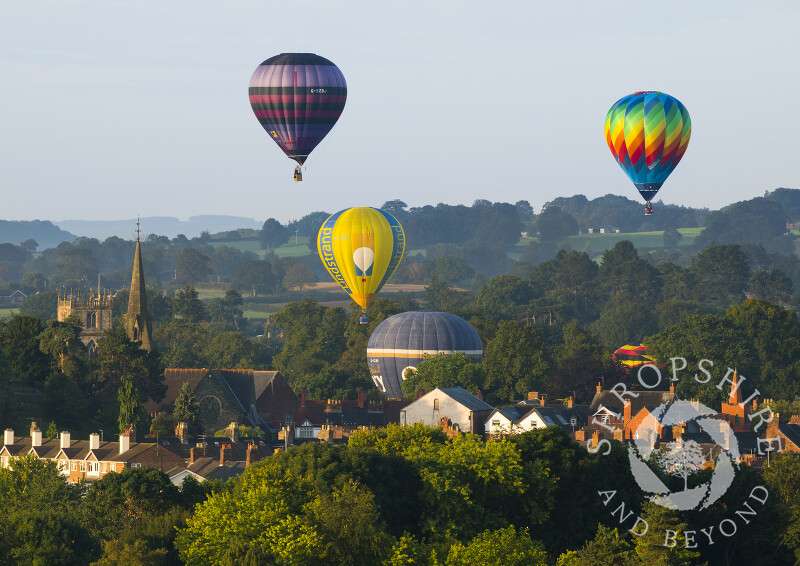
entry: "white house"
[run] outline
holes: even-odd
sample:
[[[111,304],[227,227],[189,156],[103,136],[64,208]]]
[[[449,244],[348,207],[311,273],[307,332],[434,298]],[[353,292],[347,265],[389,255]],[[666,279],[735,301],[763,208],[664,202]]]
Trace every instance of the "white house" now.
[[[440,419],[445,418],[450,419],[453,425],[458,425],[461,431],[476,434],[483,434],[485,421],[489,414],[493,411],[493,407],[460,387],[449,387],[447,388],[437,388],[429,392],[407,406],[400,412],[400,425],[409,425],[420,423],[430,426],[439,426]]]

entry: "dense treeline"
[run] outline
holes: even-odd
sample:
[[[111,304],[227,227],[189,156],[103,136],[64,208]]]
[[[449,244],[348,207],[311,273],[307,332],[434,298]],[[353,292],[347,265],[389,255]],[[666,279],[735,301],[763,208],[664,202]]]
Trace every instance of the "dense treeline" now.
[[[161,471],[141,468],[110,474],[89,485],[68,485],[53,464],[28,457],[13,460],[0,474],[0,562],[10,566],[34,564],[158,566],[162,565],[423,566],[593,566],[598,564],[651,565],[796,564],[800,507],[795,494],[800,458],[789,454],[775,457],[762,476],[742,466],[727,493],[704,512],[675,512],[648,502],[634,485],[624,448],[616,446],[609,455],[591,455],[554,426],[487,443],[471,435],[448,439],[441,430],[417,426],[358,432],[347,445],[306,444],[266,458],[247,469],[241,477],[224,483],[187,480],[178,489]],[[687,549],[685,531],[718,526],[724,519],[739,523],[736,535],[729,538],[714,531],[713,546],[695,538],[696,547]],[[757,486],[764,486],[770,495],[762,504],[752,501],[755,514],[741,518],[735,514]],[[647,534],[629,532],[638,517],[649,525]],[[666,528],[676,531],[676,547],[664,546]],[[711,470],[706,470],[698,480],[707,480]]]

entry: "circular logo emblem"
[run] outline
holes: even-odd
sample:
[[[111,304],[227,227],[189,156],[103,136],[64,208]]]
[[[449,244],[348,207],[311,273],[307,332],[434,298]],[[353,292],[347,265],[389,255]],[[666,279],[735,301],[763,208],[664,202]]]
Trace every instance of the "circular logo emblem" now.
[[[739,460],[738,442],[728,422],[719,418],[718,413],[699,403],[677,400],[653,410],[640,422],[633,432],[633,444],[629,446],[629,457],[632,473],[637,483],[653,503],[676,510],[704,509],[720,498],[731,485],[735,472],[732,462]],[[655,463],[662,472],[682,479],[682,489],[671,491],[647,463]],[[713,467],[712,477],[706,482],[696,486],[691,477],[706,467]],[[666,427],[672,428],[672,442],[660,442],[660,449],[656,447]]]

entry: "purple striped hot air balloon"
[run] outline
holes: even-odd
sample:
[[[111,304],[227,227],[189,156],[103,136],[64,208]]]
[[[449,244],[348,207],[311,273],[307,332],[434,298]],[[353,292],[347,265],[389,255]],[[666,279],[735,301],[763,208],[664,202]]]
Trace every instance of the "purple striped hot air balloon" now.
[[[346,81],[339,68],[326,58],[310,53],[284,53],[265,60],[255,69],[249,84],[249,99],[255,115],[268,134],[287,156],[299,164],[295,170],[295,181],[303,180],[300,169],[312,151],[332,129],[344,109],[347,95]]]

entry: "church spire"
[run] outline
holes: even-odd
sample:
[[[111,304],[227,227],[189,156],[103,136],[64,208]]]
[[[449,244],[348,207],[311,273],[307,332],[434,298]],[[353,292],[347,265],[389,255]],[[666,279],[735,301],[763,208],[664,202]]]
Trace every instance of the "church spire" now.
[[[139,220],[137,217],[137,234],[132,276],[127,312],[124,317],[124,324],[127,335],[133,341],[140,341],[142,349],[151,350],[151,326],[149,314],[147,307],[144,272],[141,261]]]

